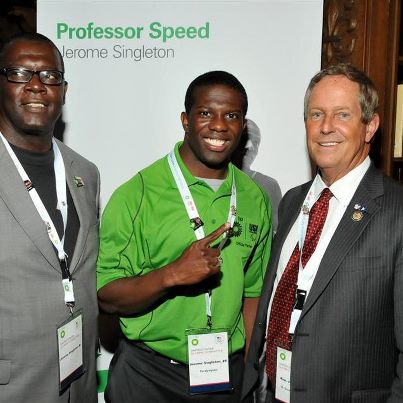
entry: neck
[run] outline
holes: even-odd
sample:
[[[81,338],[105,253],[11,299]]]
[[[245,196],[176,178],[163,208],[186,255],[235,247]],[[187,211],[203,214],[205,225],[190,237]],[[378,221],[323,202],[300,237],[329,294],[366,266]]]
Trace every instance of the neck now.
[[[44,153],[48,152],[51,148],[52,140],[52,134],[48,135],[26,134],[11,134],[6,132],[2,132],[3,136],[5,137],[8,142],[24,150],[40,153]]]
[[[223,163],[222,165],[216,166],[211,167],[205,164],[201,161],[192,153],[187,151],[187,147],[184,147],[184,143],[179,149],[179,153],[185,165],[193,176],[201,178],[212,179],[225,179],[227,175],[228,169],[228,162]]]

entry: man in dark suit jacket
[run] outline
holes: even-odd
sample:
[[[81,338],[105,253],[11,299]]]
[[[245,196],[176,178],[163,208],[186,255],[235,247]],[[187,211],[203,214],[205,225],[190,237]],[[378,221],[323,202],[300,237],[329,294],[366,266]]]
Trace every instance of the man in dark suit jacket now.
[[[54,126],[61,113],[67,88],[62,57],[52,41],[39,34],[26,34],[9,40],[0,50],[0,403],[95,403],[97,399],[95,366],[97,341],[97,318],[98,312],[95,283],[95,266],[98,248],[98,211],[99,175],[96,166],[53,138]]]
[[[319,170],[313,181],[290,190],[284,197],[279,207],[279,227],[273,243],[272,252],[247,358],[243,389],[243,401],[248,401],[264,381],[256,400],[264,402],[287,401],[294,403],[403,402],[403,188],[398,184],[375,169],[368,157],[371,141],[379,125],[377,92],[371,81],[361,72],[351,66],[339,65],[324,69],[312,78],[305,96],[304,114],[309,154]],[[275,297],[294,247],[303,248],[308,211],[324,188],[330,188],[331,194],[327,216],[316,248],[303,268],[299,261],[296,271],[297,281],[289,288],[296,299],[288,314],[283,316],[289,344],[285,347],[279,344],[271,329],[278,316]],[[262,364],[266,364],[267,371],[258,371]],[[279,299],[282,307],[286,305],[285,299]],[[285,357],[289,362],[281,362]]]

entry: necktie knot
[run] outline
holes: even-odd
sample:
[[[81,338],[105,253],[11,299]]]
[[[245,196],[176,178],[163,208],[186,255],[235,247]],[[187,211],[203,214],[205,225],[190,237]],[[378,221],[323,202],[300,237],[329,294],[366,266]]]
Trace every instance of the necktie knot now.
[[[322,191],[320,196],[315,204],[322,205],[320,206],[324,206],[328,205],[329,202],[333,195],[329,188],[326,188]]]

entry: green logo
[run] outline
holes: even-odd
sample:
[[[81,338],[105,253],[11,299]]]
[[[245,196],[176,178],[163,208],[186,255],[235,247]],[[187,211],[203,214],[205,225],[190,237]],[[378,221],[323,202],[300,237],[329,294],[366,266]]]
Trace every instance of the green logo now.
[[[280,359],[284,361],[286,358],[286,354],[284,353],[280,353]]]
[[[65,336],[65,332],[63,329],[60,334],[60,338],[61,336],[62,340]]]
[[[67,291],[68,293],[69,289],[69,285],[67,284],[66,283],[64,287],[65,291]]]
[[[192,343],[193,346],[197,346],[199,342],[198,343],[198,339],[192,339],[191,343]]]

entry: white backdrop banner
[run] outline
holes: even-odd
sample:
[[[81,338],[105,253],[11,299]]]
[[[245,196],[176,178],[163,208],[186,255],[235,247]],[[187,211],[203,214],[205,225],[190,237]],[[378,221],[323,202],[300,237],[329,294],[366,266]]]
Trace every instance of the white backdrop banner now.
[[[180,120],[187,85],[197,76],[210,70],[225,70],[235,75],[245,87],[249,98],[248,117],[259,126],[262,138],[258,154],[252,168],[276,179],[284,192],[290,188],[310,179],[310,166],[306,151],[303,117],[303,96],[310,77],[320,69],[322,17],[323,0],[294,0],[186,1],[38,0],[37,5],[38,31],[51,38],[59,48],[64,58],[69,85],[63,117],[63,140],[70,146],[95,163],[100,169],[102,185],[101,197],[103,207],[114,189],[141,169],[169,152],[177,141],[183,138]],[[110,356],[103,353],[100,359],[100,369],[107,369]]]

